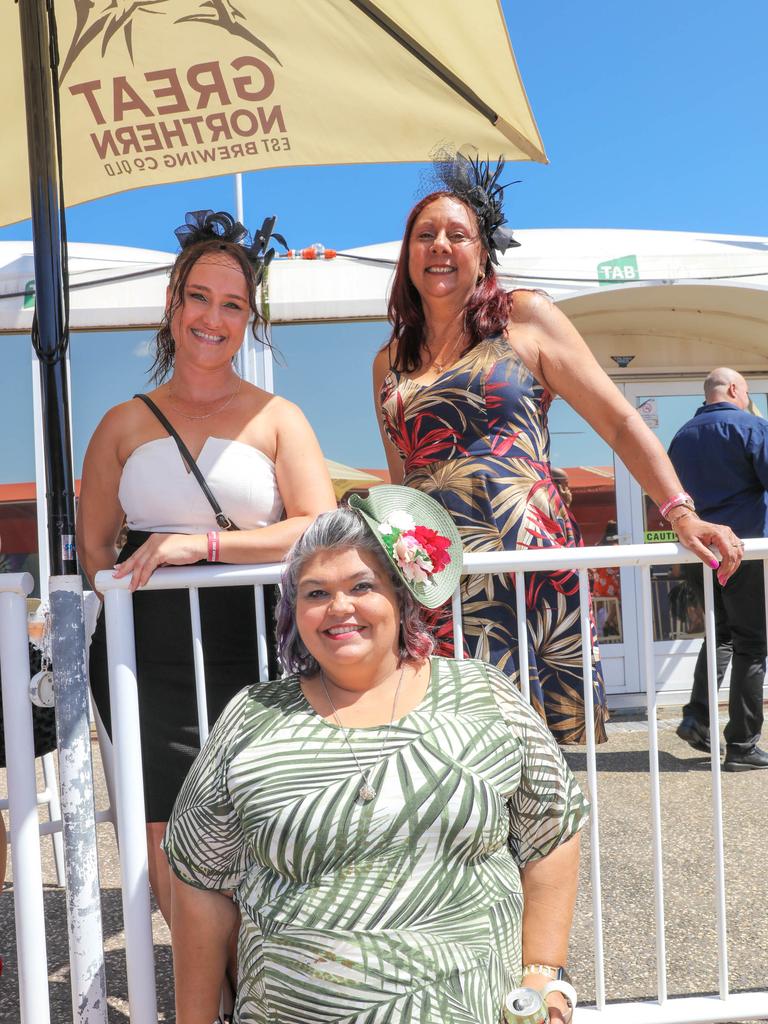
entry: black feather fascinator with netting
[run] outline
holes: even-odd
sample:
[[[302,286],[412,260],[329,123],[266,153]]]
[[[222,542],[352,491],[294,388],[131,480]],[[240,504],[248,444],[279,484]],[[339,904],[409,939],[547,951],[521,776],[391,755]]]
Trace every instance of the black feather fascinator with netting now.
[[[216,241],[241,245],[254,268],[256,285],[260,284],[268,266],[275,255],[275,248],[269,244],[272,240],[287,250],[287,243],[282,235],[273,231],[277,217],[273,216],[265,219],[260,229],[251,235],[245,227],[230,214],[223,211],[202,210],[188,212],[185,217],[185,223],[174,231],[182,250],[199,242],[206,241]]]
[[[519,242],[514,240],[512,230],[504,226],[507,222],[503,209],[504,189],[515,182],[500,184],[499,180],[505,165],[504,159],[500,157],[493,171],[490,161],[470,157],[461,152],[446,150],[440,150],[434,157],[431,182],[437,184],[437,189],[452,193],[465,202],[474,210],[482,239],[492,262],[498,266],[498,252],[504,253],[509,248],[519,246]]]

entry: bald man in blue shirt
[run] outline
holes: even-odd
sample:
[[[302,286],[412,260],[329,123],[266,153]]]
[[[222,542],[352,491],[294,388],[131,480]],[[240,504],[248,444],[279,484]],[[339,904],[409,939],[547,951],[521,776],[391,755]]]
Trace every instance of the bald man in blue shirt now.
[[[705,402],[675,435],[669,449],[669,457],[702,518],[731,528],[741,538],[760,538],[768,536],[768,422],[748,411],[750,403],[748,385],[741,373],[722,366],[710,372],[704,383]],[[765,674],[766,632],[763,561],[745,560],[723,588],[716,576],[713,581],[718,657],[718,686],[732,651],[729,711],[729,720],[724,731],[726,750],[724,771],[744,771],[768,767],[768,754],[758,746],[763,724],[763,687]],[[709,751],[709,714],[705,641],[697,659],[691,696],[677,731],[694,749]]]

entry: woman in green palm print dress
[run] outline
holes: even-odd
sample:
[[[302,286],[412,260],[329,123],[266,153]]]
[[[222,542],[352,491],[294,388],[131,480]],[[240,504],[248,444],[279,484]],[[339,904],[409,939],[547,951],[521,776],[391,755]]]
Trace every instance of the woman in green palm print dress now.
[[[441,603],[457,584],[461,542],[446,513],[426,496],[405,487],[380,487],[356,511],[345,509],[318,518],[288,558],[278,632],[288,678],[246,688],[232,701],[214,727],[180,794],[166,833],[165,848],[173,873],[173,934],[178,1024],[210,1024],[215,1019],[229,936],[240,912],[236,1022],[251,1024],[498,1024],[506,994],[522,982],[541,989],[548,978],[523,966],[547,964],[553,972],[565,964],[578,867],[578,834],[588,806],[544,724],[504,673],[478,661],[435,658],[414,602]],[[547,996],[553,1022],[569,1020],[568,1002],[557,990]]]
[[[459,156],[437,166],[443,188],[421,199],[409,214],[388,308],[393,336],[374,361],[374,397],[392,481],[426,491],[453,514],[467,551],[506,551],[575,546],[573,525],[551,477],[547,412],[554,395],[560,395],[607,441],[660,507],[684,491],[659,441],[608,378],[577,331],[545,294],[520,289],[507,295],[496,278],[497,251],[514,244],[506,228],[497,171]],[[531,699],[560,744],[586,742],[578,574],[564,571],[527,573],[525,594]],[[461,587],[467,653],[498,666],[519,684],[518,628],[514,577],[502,574],[466,577]],[[720,573],[726,580],[739,564],[741,552],[730,529],[703,523],[690,508],[678,504],[667,516],[681,540],[711,566],[712,555],[705,545],[712,544],[724,555]],[[593,625],[593,672],[591,701],[597,742],[605,740],[606,699]],[[435,622],[440,654],[453,651],[449,608]]]

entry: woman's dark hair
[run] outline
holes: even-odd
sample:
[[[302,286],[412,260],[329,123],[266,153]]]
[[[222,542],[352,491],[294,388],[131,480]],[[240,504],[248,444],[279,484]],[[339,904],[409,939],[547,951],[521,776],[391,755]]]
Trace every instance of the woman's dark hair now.
[[[420,368],[422,362],[421,353],[424,337],[425,319],[420,295],[411,280],[409,270],[409,246],[415,221],[424,209],[437,199],[446,198],[462,203],[468,211],[473,224],[477,224],[476,215],[471,206],[449,191],[435,191],[426,196],[415,205],[407,218],[400,256],[395,273],[388,308],[388,316],[393,329],[389,344],[395,341],[397,346],[393,367],[402,372],[411,372]],[[486,250],[484,274],[469,299],[465,308],[465,330],[468,341],[465,351],[469,351],[481,341],[504,331],[509,320],[509,297],[499,284],[492,262]]]
[[[321,551],[340,552],[351,549],[359,549],[371,554],[393,585],[400,610],[399,654],[401,659],[420,660],[432,655],[436,643],[421,619],[421,608],[390,563],[368,525],[358,513],[346,506],[320,515],[294,544],[285,559],[281,585],[281,596],[278,604],[276,633],[280,659],[287,672],[302,675],[315,675],[320,667],[303,642],[296,625],[296,610],[299,578],[306,563]]]
[[[250,325],[256,335],[264,321],[258,304],[257,293],[259,275],[257,266],[249,258],[246,250],[242,244],[214,238],[209,238],[189,244],[180,251],[170,271],[170,292],[169,301],[155,339],[155,359],[148,372],[153,383],[161,383],[168,375],[174,366],[175,346],[171,330],[171,323],[174,315],[183,304],[185,286],[192,268],[200,258],[212,254],[229,256],[239,265],[245,279],[250,309],[253,315]],[[270,348],[270,344],[263,332],[258,340]]]

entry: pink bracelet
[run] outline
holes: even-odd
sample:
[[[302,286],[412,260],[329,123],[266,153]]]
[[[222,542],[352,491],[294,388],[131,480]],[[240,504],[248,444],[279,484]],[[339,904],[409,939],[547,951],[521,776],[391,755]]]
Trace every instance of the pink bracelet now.
[[[692,498],[685,491],[675,495],[659,506],[659,510],[660,514],[663,518],[667,518],[669,512],[680,506],[687,506],[691,511],[695,511],[695,506]]]
[[[208,548],[207,561],[210,563],[214,563],[219,561],[220,548],[220,539],[218,531],[209,531],[207,534],[207,550]]]

